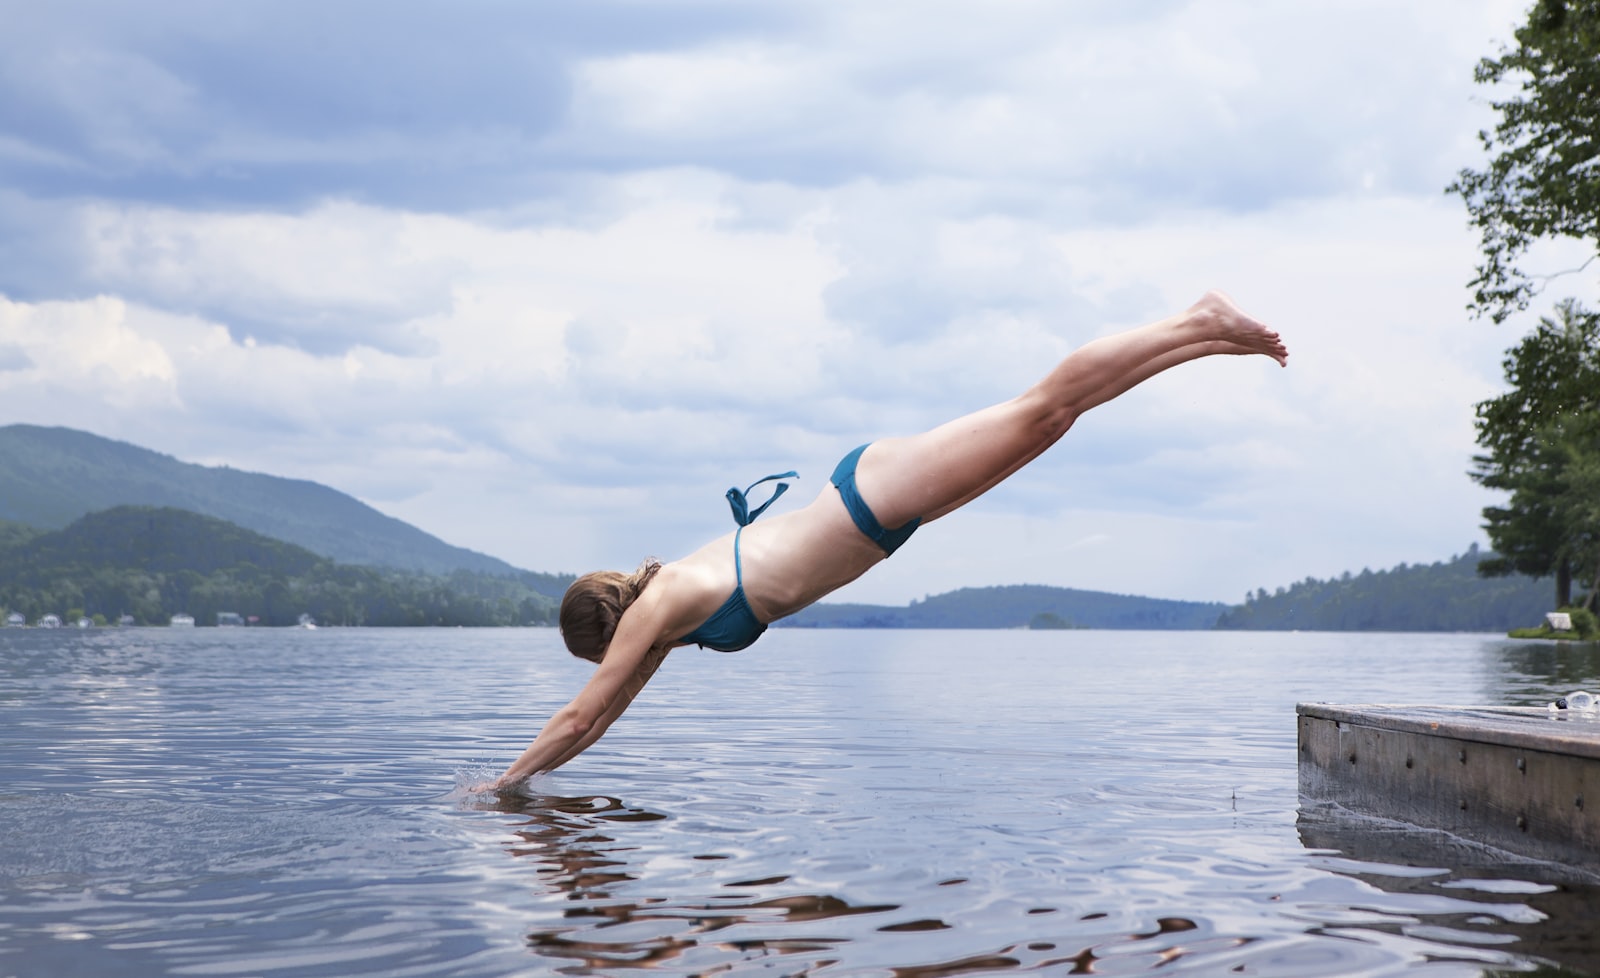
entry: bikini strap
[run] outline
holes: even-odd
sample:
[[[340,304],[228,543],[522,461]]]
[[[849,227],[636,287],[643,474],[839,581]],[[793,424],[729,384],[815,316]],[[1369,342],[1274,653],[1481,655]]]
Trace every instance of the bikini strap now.
[[[736,584],[738,588],[742,589],[742,563],[740,553],[740,538],[742,534],[743,525],[736,531],[734,547],[734,552],[736,572]]]
[[[753,511],[749,510],[747,494],[759,485],[771,481],[789,478],[799,478],[796,470],[768,476],[754,482],[742,492],[735,487],[728,490],[726,495],[735,520],[741,528],[748,525],[758,517],[789,488],[788,483],[779,482],[771,497]]]

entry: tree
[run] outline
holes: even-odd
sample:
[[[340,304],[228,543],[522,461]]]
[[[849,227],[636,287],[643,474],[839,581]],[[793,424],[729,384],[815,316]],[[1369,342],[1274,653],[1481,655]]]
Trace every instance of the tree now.
[[[1474,79],[1505,96],[1489,102],[1500,118],[1493,130],[1478,134],[1490,161],[1484,170],[1464,169],[1448,190],[1462,198],[1481,237],[1482,258],[1473,281],[1473,311],[1498,323],[1526,307],[1555,275],[1531,275],[1518,266],[1536,241],[1567,239],[1583,242],[1592,255],[1571,273],[1587,269],[1600,251],[1600,0],[1537,0],[1514,35],[1515,44],[1478,63]],[[1499,556],[1479,565],[1487,577],[1516,573],[1555,577],[1558,607],[1570,604],[1573,578],[1594,582],[1588,601],[1594,605],[1600,585],[1600,503],[1595,494],[1600,491],[1600,319],[1570,298],[1508,353],[1504,365],[1511,392],[1477,405],[1478,454],[1471,476],[1483,485],[1510,493],[1505,505],[1485,508],[1485,527]]]
[[[1556,607],[1570,606],[1573,577],[1592,582],[1590,604],[1596,600],[1593,588],[1600,588],[1600,458],[1600,316],[1568,300],[1509,352],[1503,364],[1511,391],[1476,405],[1477,442],[1485,453],[1475,456],[1471,477],[1487,487],[1511,493],[1506,506],[1485,508],[1485,527],[1498,557],[1481,562],[1479,570],[1487,577],[1519,573],[1556,579]]]
[[[1549,277],[1528,276],[1517,264],[1537,240],[1567,238],[1585,241],[1600,255],[1600,56],[1600,0],[1539,0],[1529,12],[1527,23],[1514,32],[1516,45],[1478,63],[1474,78],[1480,84],[1499,86],[1516,79],[1521,84],[1510,97],[1490,102],[1501,118],[1493,131],[1479,132],[1480,142],[1492,158],[1484,171],[1464,169],[1448,190],[1462,197],[1481,236],[1483,259],[1471,284],[1475,292],[1471,309],[1498,322],[1527,306]]]
[[[1593,613],[1600,614],[1600,412],[1584,415],[1566,429],[1559,446],[1565,457],[1561,473],[1557,506],[1559,517],[1567,528],[1566,550],[1569,560],[1578,570],[1578,576],[1588,581],[1590,589],[1583,606]]]

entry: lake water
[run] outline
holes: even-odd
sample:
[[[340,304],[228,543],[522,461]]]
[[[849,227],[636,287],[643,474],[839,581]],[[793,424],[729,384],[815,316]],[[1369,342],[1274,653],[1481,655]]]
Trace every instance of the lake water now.
[[[1600,687],[1600,647],[1540,645],[1472,635],[774,630],[745,654],[680,650],[601,744],[516,799],[470,797],[461,787],[501,770],[588,675],[551,630],[0,630],[0,976],[199,976],[793,974],[934,977],[965,974],[1474,975],[1542,969],[1545,975],[1600,971],[1600,890],[1559,867],[1494,857],[1436,836],[1302,807],[1296,790],[1296,701],[1539,705],[1568,690]]]

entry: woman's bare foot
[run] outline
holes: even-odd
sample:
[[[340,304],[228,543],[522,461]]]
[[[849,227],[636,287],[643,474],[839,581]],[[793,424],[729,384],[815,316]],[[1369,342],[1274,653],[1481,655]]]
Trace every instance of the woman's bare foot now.
[[[1187,311],[1187,315],[1199,324],[1204,333],[1223,345],[1217,352],[1239,354],[1258,354],[1270,357],[1285,367],[1289,352],[1277,333],[1241,311],[1226,294],[1214,290],[1208,292]]]

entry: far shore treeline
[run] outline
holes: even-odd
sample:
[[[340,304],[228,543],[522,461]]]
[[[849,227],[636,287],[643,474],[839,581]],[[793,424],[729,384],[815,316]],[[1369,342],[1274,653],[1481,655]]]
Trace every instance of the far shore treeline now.
[[[1484,578],[1477,573],[1478,562],[1493,557],[1473,546],[1464,554],[1434,564],[1400,565],[1384,572],[1367,570],[1327,580],[1308,579],[1270,593],[1260,588],[1241,605],[1175,601],[1039,586],[971,588],[929,597],[905,607],[819,604],[779,623],[799,627],[1212,629],[1358,631],[1468,631],[1501,632],[1519,625],[1538,626],[1549,606],[1548,584],[1525,577]]]
[[[0,614],[18,613],[31,624],[47,614],[113,624],[126,615],[136,624],[163,625],[176,613],[191,615],[199,625],[214,625],[222,612],[262,626],[290,626],[307,614],[321,624],[349,626],[549,626],[570,576],[516,572],[501,574],[462,570],[436,574],[344,564],[215,518],[168,507],[120,507],[83,516],[61,530],[45,532],[16,523],[0,522]],[[1445,563],[1405,566],[1322,581],[1309,578],[1272,594],[1260,589],[1241,605],[1178,601],[1033,585],[962,589],[900,606],[820,603],[778,623],[785,627],[898,628],[1029,628],[1359,630],[1388,631],[1498,631],[1539,622],[1548,602],[1548,586],[1526,578],[1481,578],[1476,563],[1490,556],[1473,548]]]

